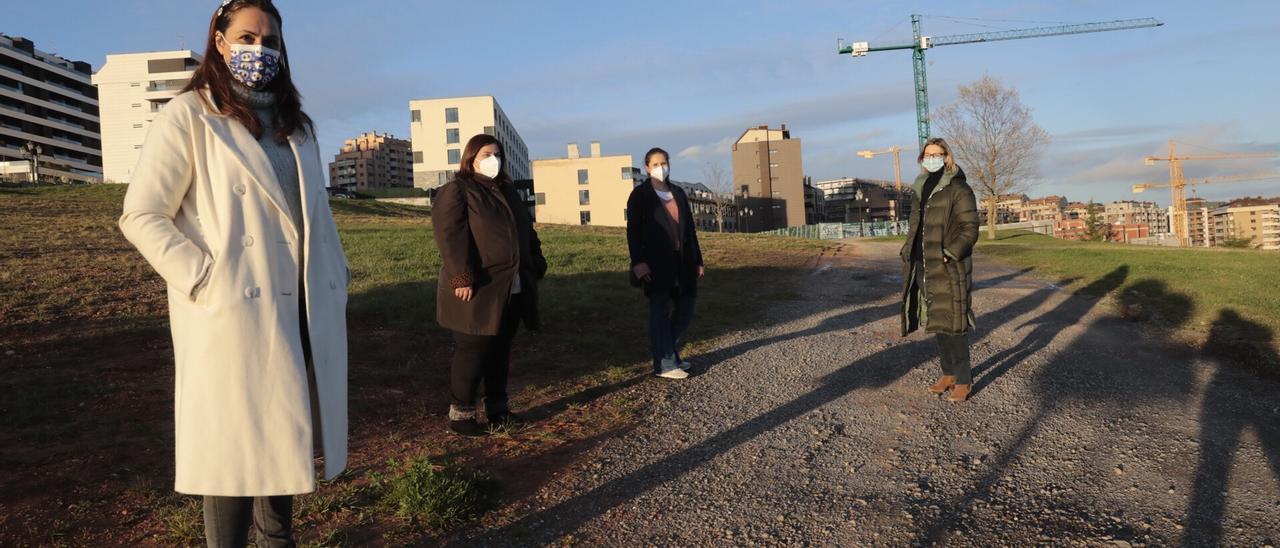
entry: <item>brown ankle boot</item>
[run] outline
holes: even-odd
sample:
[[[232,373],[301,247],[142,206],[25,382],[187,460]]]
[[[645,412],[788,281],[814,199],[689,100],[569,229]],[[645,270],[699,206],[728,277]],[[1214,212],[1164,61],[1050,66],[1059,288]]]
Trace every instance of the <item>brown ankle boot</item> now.
[[[937,382],[928,388],[929,392],[935,394],[941,394],[952,388],[955,384],[956,377],[951,375],[944,375]]]
[[[958,403],[966,401],[970,396],[972,385],[970,384],[955,384],[950,393],[947,397],[947,401]]]

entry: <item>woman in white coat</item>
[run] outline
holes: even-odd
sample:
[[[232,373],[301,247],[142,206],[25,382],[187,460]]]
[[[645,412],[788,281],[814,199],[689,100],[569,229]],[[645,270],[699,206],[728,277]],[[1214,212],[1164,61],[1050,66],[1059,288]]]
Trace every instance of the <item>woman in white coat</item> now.
[[[204,59],[186,89],[169,103],[152,124],[126,196],[119,228],[166,282],[175,359],[176,491],[204,496],[206,538],[210,546],[245,546],[252,521],[259,531],[260,545],[291,546],[292,495],[312,492],[316,485],[315,454],[323,455],[326,480],[345,469],[347,442],[347,341],[345,317],[349,272],[324,189],[326,181],[311,120],[302,112],[298,92],[292,84],[278,11],[269,0],[226,0],[212,17]]]

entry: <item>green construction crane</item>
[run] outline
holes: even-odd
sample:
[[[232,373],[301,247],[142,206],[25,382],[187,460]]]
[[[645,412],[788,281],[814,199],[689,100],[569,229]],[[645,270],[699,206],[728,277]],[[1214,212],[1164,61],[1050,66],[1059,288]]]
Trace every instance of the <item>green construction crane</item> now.
[[[913,56],[918,137],[921,148],[930,136],[925,50],[939,46],[1031,38],[1144,28],[1162,26],[1162,22],[1152,18],[1132,19],[1093,23],[1052,26],[1026,29],[933,37],[921,35],[921,15],[913,14],[911,18],[913,30],[913,42],[888,45],[872,45],[867,42],[856,42],[846,46],[842,39],[838,45],[838,54],[848,54],[855,58],[865,56],[870,52],[907,49],[912,50]]]

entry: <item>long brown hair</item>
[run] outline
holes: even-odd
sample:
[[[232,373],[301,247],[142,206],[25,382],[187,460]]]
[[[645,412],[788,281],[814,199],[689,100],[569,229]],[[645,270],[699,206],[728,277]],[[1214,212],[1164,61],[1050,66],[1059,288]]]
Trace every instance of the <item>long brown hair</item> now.
[[[459,177],[473,178],[475,174],[474,163],[481,149],[491,144],[498,146],[498,156],[504,167],[495,180],[501,182],[511,182],[505,168],[505,151],[500,141],[493,136],[481,133],[471,138],[465,147],[462,155],[458,172]]]
[[[216,45],[217,33],[225,33],[230,24],[233,14],[245,8],[255,7],[272,16],[283,33],[283,21],[280,13],[270,0],[235,0],[217,11],[210,21],[204,57],[191,79],[182,91],[197,91],[203,103],[212,100],[211,107],[222,114],[239,122],[257,138],[261,138],[264,129],[260,122],[247,105],[234,94],[232,87],[234,80]],[[301,108],[301,97],[292,80],[285,42],[282,35],[280,41],[281,65],[279,73],[264,90],[275,94],[274,115],[272,123],[275,128],[274,136],[276,143],[284,144],[289,136],[301,129],[306,129],[307,134],[314,136],[315,131],[313,121]],[[201,92],[207,89],[209,98]]]

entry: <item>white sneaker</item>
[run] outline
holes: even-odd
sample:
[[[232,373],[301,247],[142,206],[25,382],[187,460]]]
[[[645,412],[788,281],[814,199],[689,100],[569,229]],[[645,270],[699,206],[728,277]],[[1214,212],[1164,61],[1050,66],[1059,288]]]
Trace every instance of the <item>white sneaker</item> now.
[[[684,379],[690,376],[685,370],[679,368],[675,368],[658,374],[656,375],[659,377],[671,379]]]

